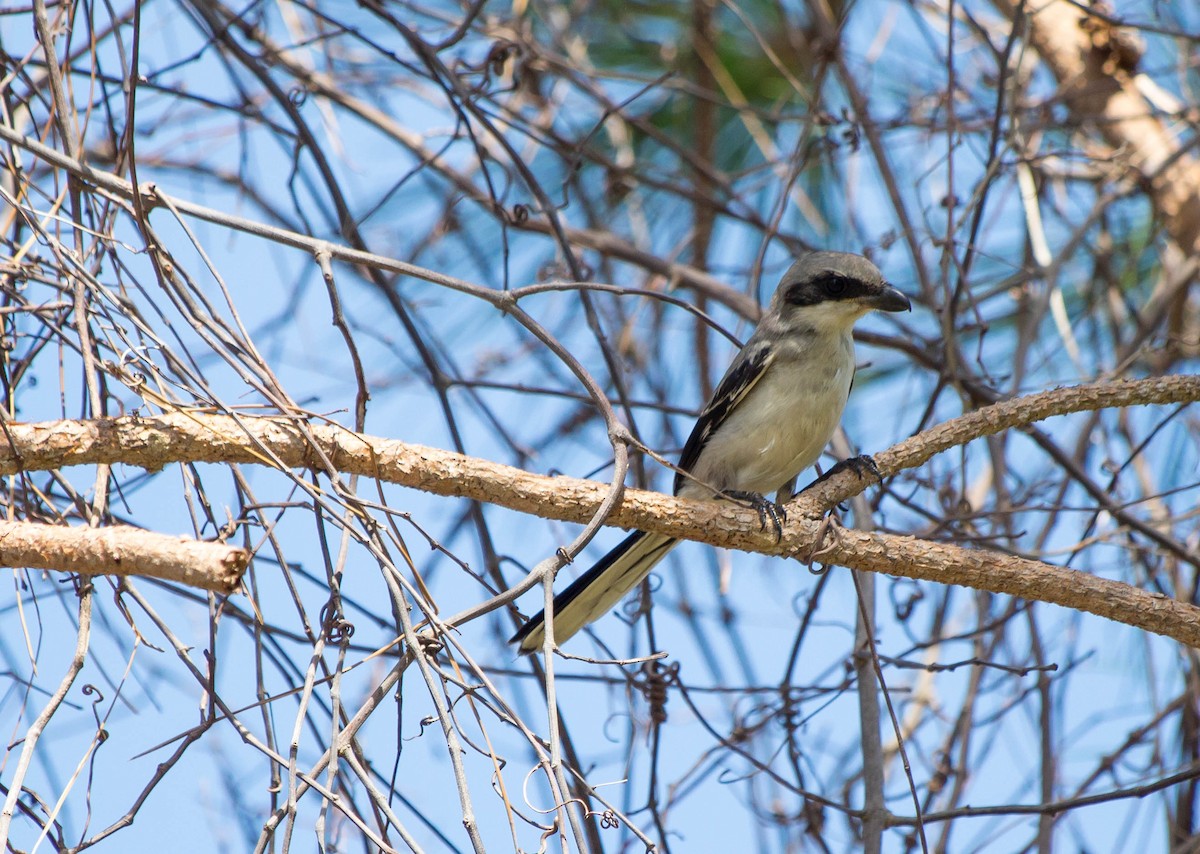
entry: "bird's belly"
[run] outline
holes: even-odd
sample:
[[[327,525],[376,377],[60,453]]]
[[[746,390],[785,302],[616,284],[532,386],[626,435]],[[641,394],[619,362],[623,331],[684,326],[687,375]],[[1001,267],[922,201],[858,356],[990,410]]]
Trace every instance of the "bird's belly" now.
[[[692,472],[698,479],[719,489],[769,493],[776,491],[816,462],[838,425],[849,391],[851,371],[833,370],[818,380],[807,378],[799,384],[809,387],[798,393],[796,388],[781,388],[780,383],[797,380],[792,372],[781,371],[764,379],[710,439]]]

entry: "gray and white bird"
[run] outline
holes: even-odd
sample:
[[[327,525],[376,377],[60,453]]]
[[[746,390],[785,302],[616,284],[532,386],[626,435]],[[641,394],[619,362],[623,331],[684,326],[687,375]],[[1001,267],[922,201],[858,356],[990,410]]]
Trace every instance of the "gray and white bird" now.
[[[852,384],[855,368],[852,328],[857,320],[872,310],[895,312],[911,309],[909,298],[886,282],[875,265],[860,255],[816,251],[799,259],[786,271],[755,331],[731,364],[696,423],[682,451],[674,483],[674,494],[691,499],[726,497],[749,500],[778,525],[778,509],[763,497],[788,487],[796,476],[816,462],[839,424]],[[553,599],[555,642],[562,643],[615,606],[678,542],[664,535],[636,531],[629,536]],[[527,622],[512,638],[523,654],[539,650],[544,643],[544,612]]]

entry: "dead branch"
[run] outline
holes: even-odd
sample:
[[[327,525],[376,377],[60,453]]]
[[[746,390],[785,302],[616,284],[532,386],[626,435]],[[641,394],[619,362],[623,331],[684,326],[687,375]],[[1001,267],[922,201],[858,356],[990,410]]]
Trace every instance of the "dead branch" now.
[[[251,556],[247,550],[216,542],[208,542],[156,533],[127,526],[113,526],[98,528],[58,526],[28,522],[0,521],[0,566],[32,568],[92,575],[146,576],[228,595],[236,591]]]

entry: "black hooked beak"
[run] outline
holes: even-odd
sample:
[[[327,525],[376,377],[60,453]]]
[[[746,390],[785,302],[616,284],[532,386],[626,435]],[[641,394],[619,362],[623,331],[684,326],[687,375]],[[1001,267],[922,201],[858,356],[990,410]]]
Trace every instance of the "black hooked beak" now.
[[[911,302],[905,294],[896,288],[886,283],[881,286],[879,291],[867,297],[863,302],[871,308],[879,311],[896,312],[911,310]]]

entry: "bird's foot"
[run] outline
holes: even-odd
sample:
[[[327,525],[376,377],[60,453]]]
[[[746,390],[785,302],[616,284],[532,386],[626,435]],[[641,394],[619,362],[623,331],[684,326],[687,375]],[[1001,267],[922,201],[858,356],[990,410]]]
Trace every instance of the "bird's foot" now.
[[[867,480],[869,476],[877,481],[882,481],[882,476],[872,456],[868,455],[858,455],[838,462],[833,466],[804,488],[801,492],[805,492],[822,483],[845,470],[853,471],[861,480]],[[839,504],[838,508],[844,511],[845,507]]]
[[[737,490],[727,490],[721,493],[724,497],[749,503],[757,512],[762,529],[766,530],[768,518],[774,530],[777,542],[782,539],[782,527],[786,519],[786,511],[784,507],[770,500],[760,493]]]
[[[839,461],[817,481],[819,482],[845,470],[849,470],[855,473],[860,480],[867,480],[869,475],[877,480],[882,480],[882,476],[878,467],[872,456],[865,454]]]
[[[844,471],[849,470],[853,472],[862,480],[867,480],[869,476],[877,480],[882,480],[882,476],[872,456],[868,455],[859,455],[838,462],[801,491],[806,491]]]

